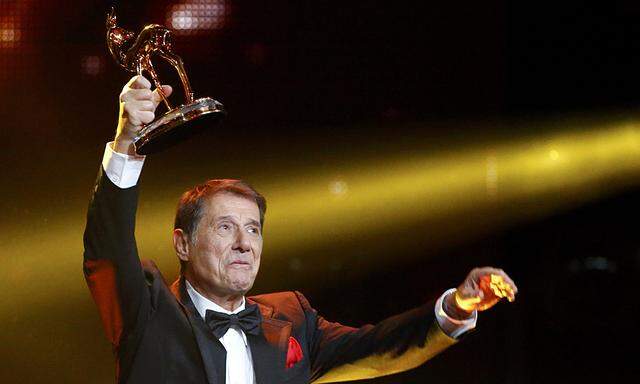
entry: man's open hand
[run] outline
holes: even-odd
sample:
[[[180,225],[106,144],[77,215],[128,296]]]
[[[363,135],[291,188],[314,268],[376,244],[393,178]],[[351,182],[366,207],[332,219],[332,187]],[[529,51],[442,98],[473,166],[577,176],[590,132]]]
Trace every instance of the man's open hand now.
[[[151,84],[144,76],[138,75],[132,78],[124,87],[119,97],[120,104],[118,125],[114,145],[114,150],[121,153],[134,154],[133,140],[144,125],[153,121],[155,117],[155,110],[162,99],[158,89],[151,91]],[[162,92],[168,97],[172,92],[172,88],[167,85],[162,85]]]
[[[444,305],[445,311],[451,316],[457,318],[464,318],[469,316],[474,310],[483,311],[492,307],[503,298],[513,302],[518,291],[517,287],[513,281],[503,270],[490,267],[474,268],[468,275],[462,284],[458,287],[456,293],[446,296]]]

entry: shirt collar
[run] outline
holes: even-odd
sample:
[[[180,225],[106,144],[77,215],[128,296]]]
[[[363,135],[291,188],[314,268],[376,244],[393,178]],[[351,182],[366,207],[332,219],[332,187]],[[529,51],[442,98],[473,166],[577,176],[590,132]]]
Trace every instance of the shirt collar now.
[[[206,310],[211,310],[227,314],[231,314],[238,313],[245,309],[245,299],[243,295],[242,300],[240,305],[233,311],[229,311],[212,301],[205,297],[195,290],[188,280],[185,279],[186,290],[190,297],[195,307],[199,314],[203,319],[205,318]]]

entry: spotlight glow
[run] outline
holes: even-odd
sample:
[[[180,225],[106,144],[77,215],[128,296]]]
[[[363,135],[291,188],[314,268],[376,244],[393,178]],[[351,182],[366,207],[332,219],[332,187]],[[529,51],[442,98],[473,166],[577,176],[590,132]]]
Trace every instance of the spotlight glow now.
[[[9,17],[11,18],[5,18],[5,20],[0,21],[0,48],[16,48],[21,40],[22,32],[20,26],[18,23],[18,18]]]
[[[0,28],[0,41],[6,46],[11,46],[16,45],[12,43],[19,42],[21,34],[20,30],[15,28],[9,23],[3,23],[2,28]]]
[[[493,153],[492,155],[488,156],[486,162],[486,185],[487,195],[491,197],[495,197],[498,192],[498,174],[497,161],[496,157]]]
[[[96,76],[100,74],[104,71],[104,64],[103,59],[99,56],[92,55],[90,56],[86,56],[81,59],[81,70],[84,74],[92,76]]]
[[[332,194],[337,196],[344,195],[348,192],[348,186],[346,182],[341,180],[337,180],[332,182],[331,182],[329,186],[329,190]]]
[[[244,176],[266,196],[269,203],[263,255],[296,273],[287,274],[287,285],[325,283],[316,277],[358,266],[348,273],[364,273],[374,268],[392,267],[403,260],[425,256],[429,247],[455,244],[523,221],[542,217],[640,184],[640,126],[635,117],[623,121],[565,122],[567,131],[543,135],[478,141],[473,138],[436,147],[429,146],[427,137],[412,144],[412,149],[367,157],[350,148],[341,160],[328,167],[323,165],[333,153],[308,153],[320,166],[308,169],[287,157],[283,169],[253,169]],[[40,214],[2,222],[3,236],[0,240],[0,269],[4,274],[0,282],[0,290],[15,293],[5,296],[0,304],[0,328],[16,331],[5,332],[9,341],[22,342],[24,325],[11,319],[31,319],[40,316],[39,308],[65,307],[89,311],[98,321],[79,268],[82,251],[82,232],[87,195],[80,191],[75,199],[48,211],[49,223],[33,219]],[[185,188],[184,180],[174,180],[156,171],[156,176],[163,184],[145,183],[146,194],[141,200],[136,234],[140,255],[155,261],[169,279],[178,270],[170,238],[176,199]],[[48,323],[46,332],[61,334],[70,330],[66,320]],[[195,175],[214,177],[208,164],[189,164]],[[282,274],[263,270],[261,280],[279,284]],[[336,181],[348,183],[348,193],[338,196],[330,192]],[[579,268],[616,268],[597,258]],[[367,255],[366,262],[353,262],[351,249]],[[323,382],[352,379],[337,372]],[[492,196],[486,192],[495,180],[498,194]],[[558,161],[550,160],[549,150],[558,151]],[[43,268],[48,259],[55,261],[55,268]],[[382,358],[369,360],[374,371]],[[111,357],[109,348],[104,348],[104,356]],[[416,357],[424,356],[424,351],[416,351]],[[380,142],[369,143],[376,150]],[[34,331],[47,336],[41,328]]]
[[[44,33],[47,27],[35,20],[35,10],[46,4],[45,0],[22,0],[18,1],[0,1],[0,81],[18,81],[23,78],[30,77],[37,64],[34,60],[30,60],[28,56],[33,55],[36,40]]]
[[[167,12],[167,23],[175,30],[177,34],[191,34],[199,32],[217,30],[224,27],[228,8],[226,4],[225,0],[192,0],[170,6]]]

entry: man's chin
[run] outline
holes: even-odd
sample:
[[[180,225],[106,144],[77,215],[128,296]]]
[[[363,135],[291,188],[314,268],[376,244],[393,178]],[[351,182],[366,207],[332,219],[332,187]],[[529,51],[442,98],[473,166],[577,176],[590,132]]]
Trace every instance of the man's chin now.
[[[233,295],[240,296],[244,296],[252,288],[252,284],[250,285],[236,286],[232,286],[231,288],[231,292]]]
[[[241,294],[243,295],[247,292],[252,288],[254,282],[254,278],[236,278],[231,280],[230,288],[237,294]]]

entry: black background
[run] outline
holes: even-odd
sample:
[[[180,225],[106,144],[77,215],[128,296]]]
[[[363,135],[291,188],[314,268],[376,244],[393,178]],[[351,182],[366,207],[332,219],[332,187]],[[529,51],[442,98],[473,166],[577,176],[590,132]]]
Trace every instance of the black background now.
[[[176,50],[184,59],[196,93],[221,99],[230,114],[215,138],[232,144],[216,150],[216,156],[233,157],[241,150],[254,154],[237,167],[259,167],[262,158],[298,156],[307,147],[323,150],[329,158],[336,147],[360,138],[373,140],[405,135],[435,136],[531,135],[527,128],[516,128],[508,122],[585,113],[597,116],[620,110],[632,113],[638,108],[640,7],[635,1],[579,2],[477,2],[269,1],[230,2],[229,23],[220,31],[176,38]],[[592,383],[636,378],[638,308],[635,276],[640,269],[640,245],[637,234],[638,188],[627,187],[598,200],[433,250],[416,247],[416,257],[362,274],[340,273],[319,284],[298,287],[327,318],[355,325],[379,320],[458,284],[473,266],[494,265],[504,268],[520,286],[518,301],[481,314],[477,329],[452,349],[419,369],[373,382],[558,383]],[[64,205],[87,196],[105,142],[113,136],[117,111],[117,95],[129,76],[107,56],[104,44],[104,17],[111,2],[73,0],[65,2],[34,2],[30,24],[32,38],[22,52],[3,57],[2,118],[3,209],[7,227],[15,217],[38,217],[52,201]],[[170,0],[117,2],[121,23],[133,30],[150,21],[164,23],[164,11]],[[104,70],[96,77],[81,73],[79,62],[85,54],[103,57]],[[157,160],[166,165],[187,151],[178,149]],[[418,131],[404,127],[431,121],[454,121],[450,124],[432,124]],[[18,370],[20,376],[37,382],[47,375]],[[189,151],[202,152],[209,145],[205,139],[190,144]],[[97,315],[90,330],[81,338],[99,333]],[[501,121],[496,125],[454,123],[467,121]],[[18,372],[4,369],[1,376],[14,381]],[[18,1],[1,1],[4,10],[14,7]],[[280,288],[287,285],[281,281],[259,289]],[[301,156],[299,162],[313,164],[314,159]],[[29,212],[20,207],[34,205]]]

